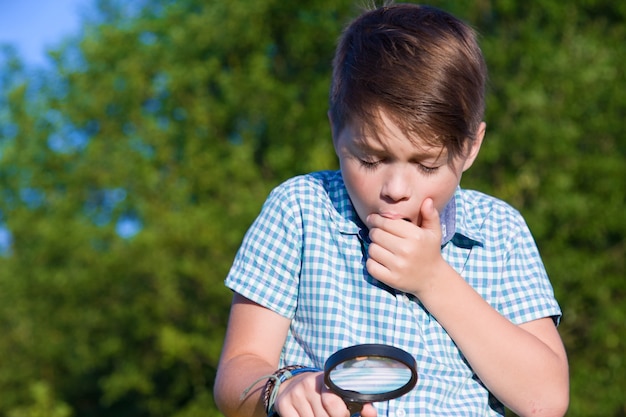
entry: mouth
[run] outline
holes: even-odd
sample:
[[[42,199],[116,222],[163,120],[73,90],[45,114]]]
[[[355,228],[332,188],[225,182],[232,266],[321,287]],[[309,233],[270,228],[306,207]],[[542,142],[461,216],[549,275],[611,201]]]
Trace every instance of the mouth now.
[[[407,222],[412,223],[412,219],[408,217],[403,217],[399,214],[398,213],[384,212],[379,212],[379,214],[383,217],[391,219],[399,220],[403,220]]]
[[[409,223],[413,223],[413,219],[410,217],[406,215],[409,213],[400,213],[396,211],[390,211],[382,210],[378,212],[379,215],[388,219],[395,220],[404,220],[404,221]]]

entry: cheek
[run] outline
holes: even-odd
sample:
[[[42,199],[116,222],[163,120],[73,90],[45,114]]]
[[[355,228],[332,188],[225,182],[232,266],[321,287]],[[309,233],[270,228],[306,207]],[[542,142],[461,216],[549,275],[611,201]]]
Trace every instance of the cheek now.
[[[447,204],[454,194],[459,183],[454,177],[450,176],[443,181],[437,182],[434,186],[429,188],[427,197],[432,198],[435,204],[436,209],[441,213]]]
[[[343,179],[351,199],[355,206],[360,207],[367,204],[368,199],[376,198],[377,194],[374,192],[375,186],[372,178],[363,173],[364,172],[353,165],[353,164],[342,162],[341,167]]]
[[[366,181],[364,180],[363,176],[358,174],[354,169],[347,168],[343,168],[342,170],[344,181],[349,192],[352,198],[362,195],[362,190],[365,186]]]

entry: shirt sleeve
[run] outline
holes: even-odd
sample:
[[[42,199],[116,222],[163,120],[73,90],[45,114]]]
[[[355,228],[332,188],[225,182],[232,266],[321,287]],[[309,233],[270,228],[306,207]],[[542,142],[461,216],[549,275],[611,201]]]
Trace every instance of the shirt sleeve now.
[[[301,266],[302,222],[297,202],[288,186],[284,184],[271,191],[260,213],[245,235],[225,282],[227,287],[245,297],[276,312],[284,317],[293,318],[297,302],[297,291]]]
[[[516,212],[514,218],[513,225],[508,241],[509,245],[505,260],[505,267],[502,280],[501,295],[501,303],[500,307],[502,314],[516,324],[520,324],[526,322],[550,316],[558,324],[562,314],[561,310],[554,296],[553,288],[550,282],[536,244],[526,223],[520,214]]]

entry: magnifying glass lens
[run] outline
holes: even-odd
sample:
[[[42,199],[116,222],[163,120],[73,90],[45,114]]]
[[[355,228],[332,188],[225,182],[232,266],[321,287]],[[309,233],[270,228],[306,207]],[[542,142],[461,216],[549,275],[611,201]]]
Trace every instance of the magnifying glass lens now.
[[[392,346],[377,344],[361,344],[341,349],[329,357],[325,364],[324,373],[325,382],[329,389],[341,396],[350,407],[368,402],[385,401],[398,397],[407,393],[416,385],[417,379],[416,361],[408,352]]]
[[[412,377],[411,369],[403,363],[390,358],[384,358],[374,356],[356,358],[342,363],[329,372],[329,377],[334,385],[342,390],[363,394],[380,394],[395,391],[407,385],[410,381]]]

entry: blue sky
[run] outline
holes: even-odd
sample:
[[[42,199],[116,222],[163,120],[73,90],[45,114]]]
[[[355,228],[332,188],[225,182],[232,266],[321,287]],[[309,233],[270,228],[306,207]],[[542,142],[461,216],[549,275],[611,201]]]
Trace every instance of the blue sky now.
[[[92,5],[92,0],[0,0],[0,43],[9,43],[16,46],[20,55],[27,65],[40,66],[46,64],[45,48],[56,46],[67,36],[80,32],[81,14]]]
[[[28,66],[45,66],[48,62],[44,51],[49,48],[58,46],[65,37],[75,35],[80,32],[84,14],[88,13],[93,4],[93,0],[0,0],[0,43],[14,45],[22,59]],[[125,238],[131,237],[141,229],[140,223],[130,215],[117,220],[116,229],[119,235]],[[10,231],[3,227],[0,219],[0,255],[6,255],[10,249],[12,238]]]

